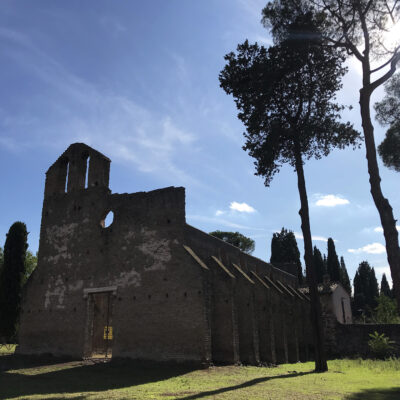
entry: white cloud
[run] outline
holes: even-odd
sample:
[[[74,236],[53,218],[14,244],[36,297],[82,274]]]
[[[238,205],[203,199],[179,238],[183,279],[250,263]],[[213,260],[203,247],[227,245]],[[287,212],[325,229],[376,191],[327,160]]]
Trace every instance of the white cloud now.
[[[320,236],[312,236],[312,240],[316,241],[320,241],[327,242],[328,240],[327,238]],[[336,243],[336,240],[335,241]]]
[[[334,207],[338,205],[342,205],[349,204],[349,200],[346,199],[340,196],[331,194],[327,194],[329,195],[317,195],[318,199],[315,204],[316,206],[329,207]]]
[[[216,216],[220,216],[224,214],[225,214],[225,212],[221,210],[217,210],[215,214]]]
[[[210,217],[199,215],[186,215],[187,219],[190,224],[190,220],[200,221],[206,223],[211,224],[215,227],[216,226],[225,226],[230,228],[246,230],[259,231],[265,231],[265,229],[261,228],[247,226],[235,223],[225,219]]]
[[[320,241],[327,242],[328,239],[324,237],[320,236],[312,236],[312,240],[315,241]],[[304,238],[302,234],[297,232],[294,232],[295,238],[300,240],[304,240]]]
[[[383,229],[380,225],[379,227],[374,228],[374,232],[376,232],[383,233]],[[400,226],[397,225],[396,228],[399,232],[400,230]]]
[[[348,252],[356,254],[360,253],[377,254],[381,254],[386,252],[386,250],[385,246],[380,243],[374,242],[374,243],[366,245],[366,246],[356,249],[348,249]]]
[[[239,203],[235,201],[234,201],[230,203],[230,209],[235,211],[248,213],[252,213],[256,211],[254,208],[246,203]]]

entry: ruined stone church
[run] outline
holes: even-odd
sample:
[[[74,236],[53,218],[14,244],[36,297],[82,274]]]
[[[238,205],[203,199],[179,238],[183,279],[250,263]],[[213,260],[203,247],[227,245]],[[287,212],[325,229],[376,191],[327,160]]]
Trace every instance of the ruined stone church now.
[[[185,218],[185,188],[170,187],[147,192],[124,194],[111,193],[109,186],[110,159],[83,143],[74,143],[68,148],[47,171],[46,177],[37,267],[26,285],[21,312],[18,353],[23,354],[50,353],[57,356],[86,357],[127,357],[139,360],[209,363],[245,363],[249,364],[293,362],[309,358],[311,335],[309,324],[309,298],[299,291],[296,277],[240,250],[187,224]],[[105,218],[111,211],[114,216],[112,224],[106,227]]]

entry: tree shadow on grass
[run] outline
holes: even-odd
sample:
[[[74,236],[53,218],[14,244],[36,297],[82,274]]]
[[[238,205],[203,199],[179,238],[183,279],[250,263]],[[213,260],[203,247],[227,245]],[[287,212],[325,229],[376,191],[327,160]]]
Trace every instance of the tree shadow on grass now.
[[[347,396],[344,400],[400,400],[400,387],[396,388],[382,389],[378,388],[370,389],[366,389],[356,393]]]
[[[135,386],[164,380],[188,373],[198,368],[187,365],[154,365],[129,362],[87,364],[75,361],[67,363],[47,364],[40,367],[33,367],[31,371],[11,370],[4,372],[0,372],[0,399],[10,399],[18,397],[26,398],[31,395],[54,395],[53,400],[61,398],[56,394],[71,393],[76,393],[74,400],[86,399],[85,392],[97,392]]]
[[[211,398],[216,395],[245,388],[276,379],[281,379],[292,378],[310,374],[315,373],[313,370],[308,372],[303,372],[272,376],[257,378],[251,380],[240,384],[218,389],[207,391],[192,395],[184,397],[179,397],[179,400],[192,400],[204,398]]]

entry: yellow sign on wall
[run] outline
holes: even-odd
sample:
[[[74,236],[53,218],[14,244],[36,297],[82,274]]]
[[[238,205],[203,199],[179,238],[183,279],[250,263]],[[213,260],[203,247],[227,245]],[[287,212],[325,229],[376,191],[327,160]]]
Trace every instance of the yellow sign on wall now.
[[[104,334],[103,336],[104,340],[112,340],[113,338],[113,333],[112,326],[105,326],[104,329]]]

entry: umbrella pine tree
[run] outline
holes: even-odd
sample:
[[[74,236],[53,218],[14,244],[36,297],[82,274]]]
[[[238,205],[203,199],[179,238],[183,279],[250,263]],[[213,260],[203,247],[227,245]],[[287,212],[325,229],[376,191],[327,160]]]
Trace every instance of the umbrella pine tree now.
[[[304,161],[311,158],[318,159],[329,154],[333,148],[343,148],[349,145],[357,145],[359,136],[350,123],[340,123],[340,113],[343,108],[334,102],[335,94],[341,87],[340,80],[346,70],[342,65],[343,56],[340,50],[332,48],[321,51],[321,37],[318,26],[318,22],[310,12],[301,12],[281,37],[274,37],[276,44],[267,49],[257,44],[251,44],[247,41],[237,47],[237,53],[231,52],[224,57],[227,62],[219,77],[221,86],[226,92],[234,97],[239,112],[238,117],[246,127],[244,149],[255,159],[256,175],[263,176],[265,185],[269,186],[274,176],[285,162],[291,165],[297,174],[297,183],[300,200],[300,209],[301,225],[304,241],[304,256],[311,300],[311,322],[313,327],[316,359],[315,363],[316,371],[324,371],[328,369],[324,352],[321,316],[321,306],[318,298],[316,278],[313,263],[313,252],[307,192],[304,169]]]

